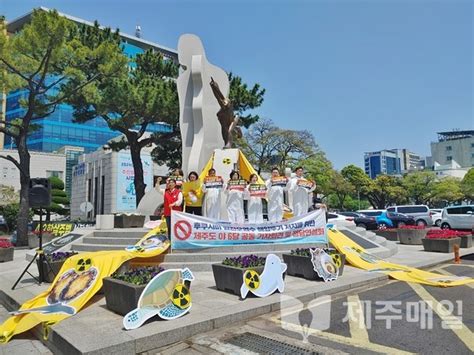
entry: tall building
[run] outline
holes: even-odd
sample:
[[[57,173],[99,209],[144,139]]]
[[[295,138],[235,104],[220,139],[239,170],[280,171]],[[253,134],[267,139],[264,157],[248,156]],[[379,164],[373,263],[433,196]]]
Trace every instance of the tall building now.
[[[442,166],[450,165],[454,161],[460,168],[469,168],[474,166],[474,130],[465,130],[463,131],[438,132],[438,142],[431,142],[431,161],[434,167],[436,163]]]
[[[66,158],[65,154],[56,153],[38,152],[30,152],[31,157],[30,172],[31,177],[48,178],[54,176],[64,181],[66,169]],[[11,162],[4,159],[0,159],[0,185],[12,186],[16,191],[20,190],[20,173],[16,166]],[[17,160],[19,159],[17,150],[4,150],[0,149],[0,156],[11,156]]]
[[[110,130],[105,121],[99,117],[82,124],[73,123],[72,107],[61,103],[52,114],[34,122],[41,127],[28,137],[27,143],[30,150],[49,152],[57,151],[64,146],[73,146],[82,147],[86,153],[94,151],[111,139],[119,135],[118,132]],[[123,33],[120,33],[123,51],[127,56],[132,57],[149,49],[159,51],[166,58],[177,62],[177,52],[152,42]],[[7,94],[6,105],[3,111],[7,121],[20,117],[24,114],[25,109],[20,106],[20,100],[26,96],[26,90],[18,90]],[[10,35],[17,33],[27,24],[31,21],[32,11],[8,23],[7,30]],[[165,123],[149,125],[148,132],[170,132],[173,128]],[[69,15],[58,13],[62,16],[78,24],[93,26],[93,23]],[[4,146],[8,148],[16,148],[13,140],[9,137],[5,137]],[[0,149],[3,148],[2,141],[4,137],[0,137]],[[41,7],[42,12],[51,10]]]
[[[70,198],[71,195],[72,177],[72,171],[74,166],[78,164],[80,156],[84,153],[84,147],[66,146],[62,146],[58,151],[58,153],[65,155],[66,159],[66,163],[65,180],[64,178],[65,184],[65,190]]]
[[[418,154],[411,152],[407,149],[386,149],[381,151],[367,152],[364,154],[365,168],[365,172],[373,179],[382,174],[391,175],[401,175],[409,172],[423,170],[425,167],[425,159]]]
[[[375,179],[379,175],[383,174],[392,175],[401,175],[401,160],[396,151],[390,150],[383,150],[381,151],[371,152],[367,152],[364,154],[365,168],[365,172],[370,178]]]

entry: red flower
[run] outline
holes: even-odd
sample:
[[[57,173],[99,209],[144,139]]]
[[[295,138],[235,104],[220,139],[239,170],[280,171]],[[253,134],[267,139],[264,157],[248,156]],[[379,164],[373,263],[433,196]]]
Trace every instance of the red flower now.
[[[13,247],[12,243],[7,239],[0,239],[0,248],[8,248]]]
[[[405,226],[400,226],[399,229],[412,229],[416,230],[425,229],[425,226],[423,225],[417,226],[419,225],[412,226],[414,225],[403,225]]]

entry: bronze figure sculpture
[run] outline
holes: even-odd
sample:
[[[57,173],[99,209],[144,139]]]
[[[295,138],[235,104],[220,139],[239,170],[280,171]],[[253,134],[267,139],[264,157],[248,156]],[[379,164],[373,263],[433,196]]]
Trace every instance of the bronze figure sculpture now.
[[[220,90],[216,81],[211,77],[210,85],[214,95],[219,103],[220,109],[217,113],[218,119],[221,125],[221,130],[223,139],[225,144],[224,148],[232,148],[233,142],[233,132],[234,130],[240,139],[242,136],[242,131],[238,125],[239,117],[234,115],[233,109],[233,105],[230,99],[225,97]]]

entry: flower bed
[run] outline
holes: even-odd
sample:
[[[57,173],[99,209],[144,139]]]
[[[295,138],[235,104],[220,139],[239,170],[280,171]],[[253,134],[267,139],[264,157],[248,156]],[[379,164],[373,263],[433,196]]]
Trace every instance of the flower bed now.
[[[253,255],[244,255],[240,256],[227,258],[221,263],[212,264],[212,267],[217,289],[223,291],[232,293],[240,296],[240,289],[242,285],[244,272],[249,269],[253,269],[259,273],[263,272],[266,258]]]
[[[439,238],[423,238],[422,243],[425,251],[436,252],[452,253],[454,250],[454,245],[461,245],[461,237],[449,236],[451,237]]]
[[[396,228],[388,228],[384,229],[378,229],[373,231],[379,236],[383,237],[388,240],[391,241],[398,241],[397,230]]]
[[[11,261],[13,260],[14,252],[14,248],[12,244],[9,240],[5,239],[1,239],[0,242],[0,262],[6,262]]]
[[[449,239],[458,237],[461,238],[460,248],[468,248],[472,247],[472,233],[468,232],[453,230],[442,229],[440,230],[430,230],[427,234],[426,239]]]
[[[401,244],[412,245],[422,245],[422,240],[426,235],[428,231],[424,226],[401,226],[397,231],[397,235],[398,239]]]
[[[309,248],[299,248],[292,250],[290,254],[283,254],[284,261],[287,265],[287,271],[288,275],[304,278],[310,280],[321,280],[321,279],[314,269]],[[341,276],[343,272],[345,261],[345,255],[340,253],[336,249],[330,248],[324,248],[324,251],[330,255],[335,263],[338,264],[338,276]]]
[[[43,275],[43,282],[52,283],[54,279],[60,270],[64,262],[70,257],[77,254],[77,252],[57,252],[45,255],[46,261],[40,262],[40,258],[36,260],[39,273]]]
[[[138,301],[142,293],[149,281],[165,269],[159,266],[148,266],[122,271],[117,271],[109,277],[103,278],[103,288],[105,296],[107,308],[121,315],[125,315],[137,307]]]

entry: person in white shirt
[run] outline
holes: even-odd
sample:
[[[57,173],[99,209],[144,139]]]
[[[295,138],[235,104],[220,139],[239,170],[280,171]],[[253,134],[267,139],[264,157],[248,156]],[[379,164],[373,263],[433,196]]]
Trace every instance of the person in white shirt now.
[[[238,171],[232,171],[230,175],[230,180],[227,182],[225,190],[227,195],[227,199],[226,201],[228,217],[229,221],[235,223],[244,223],[245,219],[244,212],[244,207],[243,200],[245,188],[247,184],[245,180],[241,180]]]
[[[204,211],[206,217],[218,220],[220,219],[221,195],[223,188],[224,183],[222,177],[216,175],[215,169],[211,168],[208,172],[208,176],[204,180],[204,182],[202,186],[202,190],[205,194],[204,201]]]
[[[257,224],[258,223],[263,223],[262,200],[266,192],[266,186],[258,183],[258,176],[255,174],[250,174],[250,182],[246,189],[246,197],[248,201],[247,207],[248,215],[248,222]]]
[[[313,192],[316,186],[314,182],[309,180],[305,179],[303,175],[304,173],[303,167],[300,166],[295,169],[295,176],[291,178],[289,183],[288,190],[292,195],[292,206],[291,206],[294,216],[300,216],[308,212],[310,204],[310,200]]]
[[[268,220],[271,222],[280,222],[283,218],[284,191],[287,189],[288,182],[288,178],[284,176],[280,176],[278,168],[273,168],[271,178],[266,181],[268,204]]]

